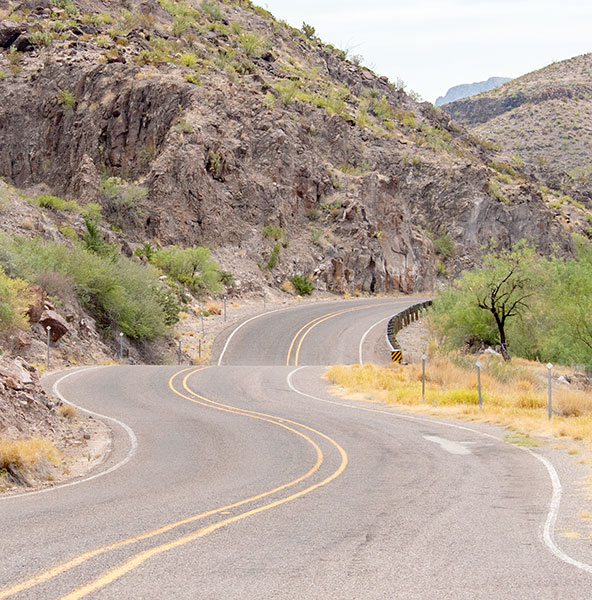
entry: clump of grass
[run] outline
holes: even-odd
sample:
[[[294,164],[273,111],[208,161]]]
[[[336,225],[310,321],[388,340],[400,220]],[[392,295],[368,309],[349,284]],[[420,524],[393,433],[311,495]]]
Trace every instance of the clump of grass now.
[[[61,90],[56,96],[57,100],[66,111],[73,111],[76,106],[76,100],[72,92],[68,90]]]
[[[220,315],[222,311],[220,306],[221,305],[215,302],[211,301],[206,304],[205,311],[206,312],[211,315]]]
[[[59,197],[45,194],[36,197],[36,202],[39,206],[47,208],[52,208],[56,210],[73,212],[78,213],[82,213],[82,208],[76,201],[67,201]]]
[[[63,418],[71,420],[77,416],[77,411],[75,407],[69,404],[61,404],[59,408],[59,413]]]
[[[31,438],[12,441],[6,440],[0,441],[0,480],[7,477],[17,483],[25,483],[29,474],[40,472],[49,466],[58,464],[60,457],[56,448],[49,440],[41,438]]]
[[[578,389],[553,388],[553,419],[548,421],[547,406],[546,370],[540,364],[516,358],[510,363],[505,363],[498,357],[481,356],[481,373],[483,409],[479,409],[475,357],[453,355],[434,357],[427,361],[425,403],[422,403],[421,388],[422,376],[421,365],[416,364],[381,367],[372,365],[336,366],[329,369],[325,375],[328,380],[344,389],[350,397],[387,403],[441,416],[473,420],[482,420],[505,425],[516,431],[526,435],[537,433],[565,436],[592,443],[592,397]]]

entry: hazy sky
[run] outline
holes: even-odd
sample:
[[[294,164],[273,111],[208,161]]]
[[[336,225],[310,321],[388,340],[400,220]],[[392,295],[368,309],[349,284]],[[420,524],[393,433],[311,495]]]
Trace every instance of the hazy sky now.
[[[358,0],[254,0],[279,18],[300,29],[303,21],[314,26],[317,34],[324,41],[364,57],[363,63],[395,82],[398,77],[424,98],[432,102],[454,85],[485,80],[492,76],[516,77],[556,61],[592,51],[592,2],[588,0],[378,0],[364,4]]]

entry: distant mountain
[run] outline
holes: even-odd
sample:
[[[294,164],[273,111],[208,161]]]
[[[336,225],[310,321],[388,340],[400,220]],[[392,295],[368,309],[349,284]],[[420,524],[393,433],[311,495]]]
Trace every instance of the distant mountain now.
[[[492,90],[511,80],[511,78],[499,77],[492,77],[485,81],[468,84],[462,84],[450,88],[444,97],[438,97],[435,103],[435,106],[439,106],[461,99],[469,97]]]
[[[556,174],[553,183],[558,186],[569,182],[562,175],[568,173],[572,183],[582,183],[592,189],[592,54],[587,54],[555,63],[515,79],[506,85],[476,97],[459,100],[445,106],[443,110],[509,155],[515,155],[538,171],[544,180],[548,181],[551,170]]]

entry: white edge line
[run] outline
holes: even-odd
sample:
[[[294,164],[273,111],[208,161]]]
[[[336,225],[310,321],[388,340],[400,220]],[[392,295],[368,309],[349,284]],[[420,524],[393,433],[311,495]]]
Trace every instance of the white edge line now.
[[[382,319],[372,325],[363,335],[360,341],[359,346],[359,364],[363,366],[363,345],[366,339],[366,338],[373,328],[374,328],[385,321],[392,319],[392,315]]]
[[[101,366],[95,367],[88,367],[71,372],[61,377],[53,384],[52,391],[61,401],[74,407],[82,412],[97,418],[107,420],[117,424],[125,430],[130,440],[130,448],[126,456],[119,462],[106,470],[85,478],[54,486],[32,491],[0,497],[0,501],[27,496],[31,496],[81,484],[98,478],[111,473],[128,463],[135,454],[138,446],[136,435],[128,425],[114,418],[91,411],[66,400],[58,389],[59,384],[71,376],[95,369],[105,368]]]
[[[510,447],[526,452],[541,462],[546,468],[551,481],[553,491],[549,506],[549,511],[543,527],[543,540],[549,551],[562,561],[575,567],[592,574],[592,565],[575,560],[559,548],[554,541],[554,529],[560,506],[562,493],[562,488],[557,471],[548,459],[528,448],[512,445]],[[481,436],[493,439],[501,443],[507,443],[497,436],[468,427],[438,420],[434,418],[426,418],[392,412],[388,412],[371,408],[353,405],[321,398],[308,394],[297,389],[292,382],[292,376],[297,372],[308,367],[302,365],[289,373],[286,380],[289,387],[292,391],[302,396],[318,401],[356,410],[386,414],[399,419],[416,421],[468,431]]]

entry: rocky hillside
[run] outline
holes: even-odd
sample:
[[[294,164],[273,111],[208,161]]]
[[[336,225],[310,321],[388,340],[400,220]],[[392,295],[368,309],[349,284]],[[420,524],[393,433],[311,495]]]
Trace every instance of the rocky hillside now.
[[[491,77],[485,81],[484,81],[454,86],[448,90],[446,94],[437,98],[435,102],[435,106],[441,106],[448,103],[480,94],[494,89],[502,85],[507,82],[511,81],[511,78],[501,77]]]
[[[516,168],[511,176],[500,171],[498,153],[426,103],[418,104],[383,78],[346,60],[346,54],[321,42],[309,31],[295,30],[248,1],[163,1],[97,3],[86,0],[28,0],[16,4],[0,0],[0,176],[31,195],[43,191],[87,205],[98,201],[105,223],[124,234],[120,246],[129,253],[142,244],[197,244],[211,247],[218,262],[235,276],[235,293],[249,293],[266,284],[278,287],[296,272],[314,278],[321,288],[336,292],[361,290],[370,293],[429,289],[435,282],[437,263],[448,257],[448,267],[438,267],[440,274],[470,265],[491,238],[504,246],[526,237],[547,253],[555,243],[569,252],[569,232],[543,200],[537,183]],[[437,257],[433,242],[449,235],[453,249]]]
[[[544,68],[516,79],[499,88],[474,98],[470,98],[447,104],[444,110],[454,118],[499,147],[509,155],[513,155],[532,166],[539,176],[555,187],[575,186],[581,195],[584,187],[592,185],[592,54],[587,54],[564,61],[554,63]],[[583,197],[591,198],[589,193]]]

